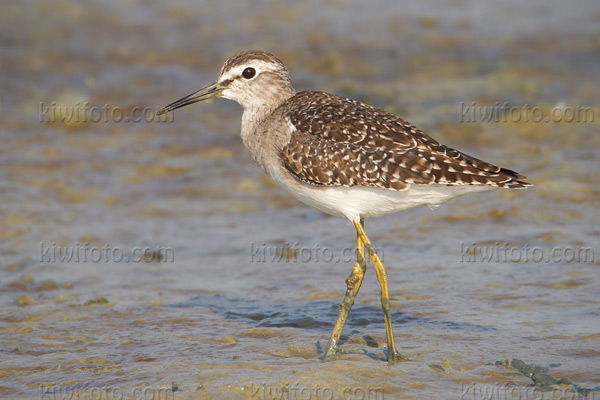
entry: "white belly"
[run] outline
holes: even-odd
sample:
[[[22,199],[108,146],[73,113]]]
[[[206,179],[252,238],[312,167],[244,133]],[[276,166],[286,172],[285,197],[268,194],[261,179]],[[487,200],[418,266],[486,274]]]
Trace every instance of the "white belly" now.
[[[272,163],[264,170],[274,181],[302,202],[327,214],[343,217],[355,222],[363,218],[376,217],[424,205],[435,207],[450,199],[470,193],[495,189],[488,185],[452,185],[438,184],[424,185],[412,184],[407,189],[400,191],[389,189],[361,186],[346,187],[340,186],[315,186],[303,183],[292,177],[286,169],[276,163]]]
[[[287,189],[298,199],[308,205],[328,214],[347,218],[351,220],[357,220],[364,218],[376,217],[424,205],[434,207],[452,198],[466,194],[480,191],[493,189],[493,187],[485,185],[468,185],[452,186],[435,184],[431,185],[413,185],[407,189],[402,191],[369,187],[343,187],[339,186],[329,187],[308,186],[303,184],[286,182],[283,186]]]

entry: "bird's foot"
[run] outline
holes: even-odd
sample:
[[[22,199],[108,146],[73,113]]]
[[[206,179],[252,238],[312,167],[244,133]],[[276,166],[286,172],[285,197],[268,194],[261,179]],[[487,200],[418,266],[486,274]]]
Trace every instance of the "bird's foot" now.
[[[326,347],[323,352],[319,357],[322,361],[326,361],[328,357],[333,356],[331,355],[337,354],[346,353],[346,350],[341,348],[334,339],[330,339]]]
[[[323,352],[318,356],[322,361],[326,361],[330,356],[337,354],[367,354],[366,350],[348,350],[341,347],[334,341],[330,340]]]
[[[409,361],[409,358],[408,358],[404,356],[399,353],[394,349],[392,352],[387,351],[387,360],[389,364],[394,364],[401,361]]]

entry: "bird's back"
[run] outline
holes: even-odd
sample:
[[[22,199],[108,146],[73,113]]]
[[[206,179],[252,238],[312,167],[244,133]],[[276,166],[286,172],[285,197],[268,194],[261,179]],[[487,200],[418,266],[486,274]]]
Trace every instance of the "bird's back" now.
[[[288,141],[282,148],[279,155],[284,166],[298,179],[305,183],[320,186],[363,186],[399,190],[404,190],[413,184],[420,185],[440,184],[451,185],[488,185],[497,187],[518,188],[530,186],[524,181],[525,177],[511,170],[494,165],[465,154],[439,143],[403,119],[361,102],[318,91],[304,91],[297,93],[281,105],[275,113],[280,121],[287,121],[291,130]]]

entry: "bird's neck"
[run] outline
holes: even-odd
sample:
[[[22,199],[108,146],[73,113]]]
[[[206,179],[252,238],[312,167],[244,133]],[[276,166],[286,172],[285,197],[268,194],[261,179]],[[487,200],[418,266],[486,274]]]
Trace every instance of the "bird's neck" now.
[[[284,96],[280,96],[276,102],[272,102],[257,104],[251,107],[244,107],[244,112],[242,118],[241,137],[244,144],[251,156],[261,167],[267,174],[271,175],[277,172],[271,168],[274,166],[273,157],[277,154],[277,150],[283,143],[287,141],[280,129],[266,129],[269,119],[287,100],[293,96],[295,92],[291,91]]]
[[[243,104],[244,110],[242,118],[242,138],[246,137],[254,132],[259,125],[281,105],[295,94],[295,90],[290,86],[288,90],[279,90],[276,92],[269,93],[268,96],[263,96],[261,100],[262,101],[250,102]]]

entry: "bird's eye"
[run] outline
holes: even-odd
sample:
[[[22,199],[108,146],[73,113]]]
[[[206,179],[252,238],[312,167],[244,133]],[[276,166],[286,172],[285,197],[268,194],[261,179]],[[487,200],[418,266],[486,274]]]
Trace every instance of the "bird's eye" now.
[[[251,79],[255,76],[256,72],[255,68],[249,67],[243,70],[242,75],[245,79]]]

